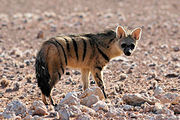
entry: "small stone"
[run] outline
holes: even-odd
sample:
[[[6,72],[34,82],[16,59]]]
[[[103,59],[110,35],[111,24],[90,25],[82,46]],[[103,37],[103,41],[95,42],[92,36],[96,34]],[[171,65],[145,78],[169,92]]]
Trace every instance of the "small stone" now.
[[[176,52],[180,51],[180,49],[177,45],[176,47],[173,47],[174,52]]]
[[[71,105],[68,110],[70,113],[70,117],[75,117],[82,113],[82,111],[80,109],[79,105],[75,106],[77,105]]]
[[[59,119],[58,117],[58,119],[63,120],[69,120],[70,116],[69,111],[67,109],[63,107],[64,108],[61,108],[58,112]]]
[[[20,87],[20,84],[16,82],[16,83],[13,84],[14,88],[13,86],[13,91],[18,91]]]
[[[165,77],[170,78],[175,78],[179,76],[178,74],[174,73],[168,73],[170,74],[166,74]]]
[[[30,108],[31,110],[35,110],[37,108],[41,108],[45,110],[46,108],[45,104],[41,101],[39,99],[38,101],[34,101],[31,107]]]
[[[24,64],[23,64],[18,67],[23,68],[24,68]]]
[[[76,105],[80,104],[80,101],[77,97],[77,93],[75,92],[71,92],[69,93],[64,97],[66,98],[63,98],[60,102],[61,106],[63,104],[73,105]]]
[[[94,116],[96,114],[95,110],[92,109],[88,107],[83,105],[79,105],[78,108],[80,108],[81,111],[89,114],[92,116]]]
[[[96,111],[100,110],[107,111],[108,111],[108,107],[106,103],[103,101],[98,101],[98,102],[92,105],[92,109],[94,109]]]
[[[140,106],[143,107],[144,112],[152,112],[154,110],[154,106],[151,105],[146,102],[142,105]]]
[[[160,103],[170,103],[175,104],[179,103],[180,99],[180,95],[176,93],[165,93],[167,94],[162,94],[158,96],[154,96],[157,98],[162,102]]]
[[[37,115],[41,116],[48,115],[47,110],[48,109],[45,109],[39,106],[40,107],[36,107],[33,113],[33,115]]]
[[[160,86],[156,86],[158,87],[155,87],[154,94],[154,96],[157,96],[165,92],[164,91]]]
[[[47,11],[43,13],[44,16],[49,18],[53,18],[56,17],[56,13],[52,12],[47,12]]]
[[[125,111],[132,111],[134,107],[130,105],[124,105],[123,108]]]
[[[76,85],[77,84],[75,80],[74,82],[73,80],[72,85]]]
[[[148,97],[137,93],[135,94],[125,94],[122,99],[123,99],[124,102],[130,105],[137,106],[141,106],[139,105],[146,103],[144,102],[148,102],[150,104],[154,104],[155,101],[151,100],[152,99]]]
[[[92,94],[92,95],[86,97],[82,99],[81,100],[80,102],[81,104],[89,107],[94,104],[98,102],[99,101],[99,97],[95,95]]]
[[[49,115],[51,117],[57,117],[58,116],[58,112],[54,111],[52,112],[50,112]]]
[[[84,114],[79,115],[77,119],[78,120],[91,120],[91,116],[86,113],[82,113]]]
[[[103,100],[104,99],[104,95],[99,87],[94,86],[94,87],[86,89],[79,97],[80,99],[84,98],[88,96],[91,96],[93,94],[99,97],[100,100]]]
[[[74,71],[73,74],[75,75],[79,75],[82,74],[78,71]]]
[[[176,104],[172,104],[170,107],[170,109],[174,111],[175,114],[180,114],[180,103]]]
[[[120,75],[120,79],[118,80],[122,81],[126,79],[127,77],[127,75],[123,73],[121,74]]]
[[[5,78],[2,78],[0,83],[2,88],[5,88],[9,85],[10,81]]]
[[[4,111],[1,117],[4,119],[15,119],[16,116],[14,112],[10,111]]]
[[[33,117],[31,115],[27,115],[24,119],[25,120],[32,120]]]
[[[21,101],[15,100],[13,101],[7,105],[5,111],[3,112],[7,113],[8,111],[13,112],[16,114],[14,115],[25,117],[26,115],[26,111],[27,113],[26,107]]]
[[[163,105],[159,103],[155,103],[154,110],[155,113],[160,114],[162,113]]]

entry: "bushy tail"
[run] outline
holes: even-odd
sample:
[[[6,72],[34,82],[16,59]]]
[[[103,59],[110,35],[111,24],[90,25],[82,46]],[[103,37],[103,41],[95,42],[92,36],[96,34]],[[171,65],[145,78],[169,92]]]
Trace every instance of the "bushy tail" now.
[[[40,50],[37,55],[37,57],[35,63],[36,77],[38,84],[38,86],[41,90],[44,95],[48,97],[50,96],[51,88],[49,84],[50,76],[48,70],[48,69],[46,61],[46,53],[43,52],[43,50]]]

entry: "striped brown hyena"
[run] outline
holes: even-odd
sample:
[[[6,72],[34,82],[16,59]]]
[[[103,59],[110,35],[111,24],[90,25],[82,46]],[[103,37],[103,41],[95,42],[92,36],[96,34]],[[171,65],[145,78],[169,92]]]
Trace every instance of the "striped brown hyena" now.
[[[45,105],[47,102],[45,96],[48,97],[52,105],[54,105],[53,101],[50,94],[53,87],[58,81],[64,73],[67,67],[80,69],[82,74],[83,89],[86,90],[89,86],[89,74],[91,73],[98,86],[100,87],[103,93],[105,98],[107,98],[104,88],[102,69],[112,58],[119,56],[124,53],[125,55],[130,56],[135,49],[137,43],[141,36],[141,28],[137,28],[132,31],[121,26],[118,26],[116,30],[117,31],[109,30],[101,33],[93,34],[72,35],[62,36],[57,36],[50,39],[44,42],[40,50],[37,55],[35,66],[36,70],[36,76],[39,88],[41,89],[42,95],[42,99]]]

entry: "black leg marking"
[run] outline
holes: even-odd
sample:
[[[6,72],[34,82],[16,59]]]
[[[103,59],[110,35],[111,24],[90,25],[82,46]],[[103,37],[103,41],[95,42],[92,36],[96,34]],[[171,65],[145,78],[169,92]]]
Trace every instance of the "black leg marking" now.
[[[96,76],[99,80],[97,83],[98,85],[101,89],[103,93],[105,98],[107,98],[107,96],[104,90],[104,87],[102,79],[99,77],[97,73],[96,72]]]
[[[61,75],[58,71],[59,80],[61,77]]]
[[[87,41],[83,40],[84,48],[83,59],[82,60],[84,61],[86,54],[86,49],[87,47],[86,42]]]
[[[64,69],[61,65],[61,68],[64,75]]]

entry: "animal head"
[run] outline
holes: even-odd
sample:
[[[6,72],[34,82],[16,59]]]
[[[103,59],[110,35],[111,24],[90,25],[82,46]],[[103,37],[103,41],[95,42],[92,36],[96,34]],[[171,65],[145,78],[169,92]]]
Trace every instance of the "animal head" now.
[[[141,36],[142,29],[140,28],[135,28],[135,29],[131,31],[129,30],[125,30],[122,26],[118,26],[116,30],[116,37],[118,40],[117,45],[118,43],[118,47],[122,52],[123,50],[123,52],[126,56],[130,56],[132,54],[136,47],[138,41],[140,40]]]

